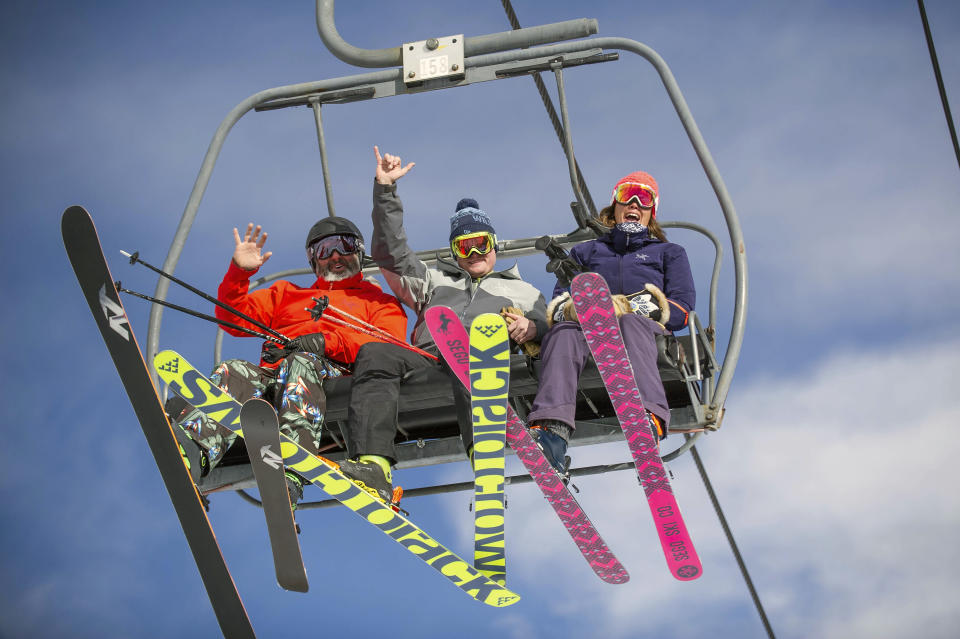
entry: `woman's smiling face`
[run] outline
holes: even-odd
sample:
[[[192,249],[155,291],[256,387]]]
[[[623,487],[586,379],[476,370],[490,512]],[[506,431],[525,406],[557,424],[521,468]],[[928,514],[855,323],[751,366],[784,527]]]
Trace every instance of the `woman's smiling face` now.
[[[652,207],[644,208],[640,206],[634,197],[627,205],[616,202],[614,211],[615,223],[620,224],[626,222],[631,222],[643,224],[645,226],[649,224],[653,209]]]

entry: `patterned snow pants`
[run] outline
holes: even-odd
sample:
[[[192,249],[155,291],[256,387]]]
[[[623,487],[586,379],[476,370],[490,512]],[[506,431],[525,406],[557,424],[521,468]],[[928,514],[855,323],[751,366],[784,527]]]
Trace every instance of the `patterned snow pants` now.
[[[339,376],[340,372],[312,353],[298,352],[287,356],[276,369],[265,368],[240,359],[226,360],[213,371],[210,378],[217,386],[242,403],[251,398],[262,398],[272,403],[278,412],[281,431],[311,452],[316,454],[323,427],[326,400],[322,385],[324,378]],[[188,405],[175,420],[189,436],[207,451],[211,468],[216,466],[238,436],[213,421],[200,411]]]

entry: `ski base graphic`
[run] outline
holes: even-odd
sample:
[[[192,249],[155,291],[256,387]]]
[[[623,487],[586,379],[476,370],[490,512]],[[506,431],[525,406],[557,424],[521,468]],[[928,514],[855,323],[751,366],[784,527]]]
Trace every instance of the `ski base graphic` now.
[[[597,273],[583,273],[575,277],[571,286],[571,295],[583,332],[623,430],[654,520],[657,532],[668,567],[675,578],[684,581],[696,579],[702,574],[702,566],[688,532],[658,451],[657,442],[638,391],[632,367],[626,352],[611,295],[605,280]]]
[[[506,439],[561,521],[590,567],[601,580],[611,584],[623,584],[629,580],[629,574],[609,549],[560,476],[547,460],[517,415],[508,404],[507,411]],[[427,325],[436,344],[450,367],[464,385],[469,388],[469,342],[467,332],[452,310],[442,305],[428,308],[425,314]]]
[[[253,629],[223,556],[190,473],[186,468],[175,436],[157,393],[110,272],[91,216],[81,206],[72,206],[63,213],[61,224],[63,241],[70,261],[141,427],[181,525],[222,632],[228,637],[255,637]]]
[[[495,607],[509,606],[520,600],[520,596],[487,578],[403,516],[356,485],[326,460],[311,454],[285,435],[281,434],[281,455],[286,466],[320,488],[440,573],[466,594],[482,603]],[[167,350],[158,354],[154,361],[155,369],[174,392],[218,423],[243,436],[239,415],[242,405],[199,372],[176,352]]]
[[[510,368],[509,338],[504,319],[497,314],[485,313],[475,318],[471,326],[469,350],[471,405],[473,432],[473,463],[475,476],[474,495],[475,532],[474,565],[481,573],[503,585],[506,581],[505,534],[505,506],[504,495],[505,473],[506,421]]]
[[[273,555],[277,582],[283,589],[301,592],[308,592],[308,582],[303,562],[284,471],[283,459],[279,454],[281,442],[277,415],[272,405],[261,399],[251,399],[244,403],[240,415],[248,454],[261,498]]]

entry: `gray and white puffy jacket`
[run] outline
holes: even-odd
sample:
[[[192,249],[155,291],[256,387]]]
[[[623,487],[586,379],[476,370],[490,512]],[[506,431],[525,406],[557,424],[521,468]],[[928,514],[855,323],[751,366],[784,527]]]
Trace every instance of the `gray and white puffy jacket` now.
[[[537,325],[537,342],[545,335],[547,330],[545,301],[539,290],[522,280],[516,265],[502,271],[495,271],[478,280],[474,280],[454,261],[439,259],[435,268],[428,268],[409,246],[403,223],[403,205],[396,193],[396,185],[381,185],[374,180],[372,222],[371,256],[381,269],[383,276],[397,298],[418,314],[411,342],[419,348],[434,343],[424,322],[424,313],[428,307],[441,305],[450,307],[467,328],[475,317],[483,313],[499,313],[504,306],[515,306]]]

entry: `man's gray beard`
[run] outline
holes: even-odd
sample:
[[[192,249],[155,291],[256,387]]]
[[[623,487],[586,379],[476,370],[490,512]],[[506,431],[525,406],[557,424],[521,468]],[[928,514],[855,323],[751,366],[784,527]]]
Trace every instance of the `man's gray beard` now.
[[[315,264],[315,273],[319,279],[329,282],[335,282],[348,279],[360,272],[360,262],[358,254],[354,254],[345,259],[347,263],[347,269],[339,273],[330,273],[329,267],[329,263],[321,264]]]

